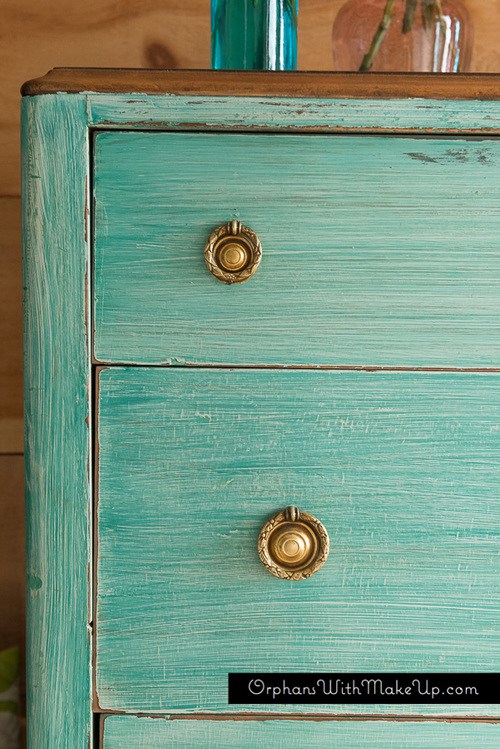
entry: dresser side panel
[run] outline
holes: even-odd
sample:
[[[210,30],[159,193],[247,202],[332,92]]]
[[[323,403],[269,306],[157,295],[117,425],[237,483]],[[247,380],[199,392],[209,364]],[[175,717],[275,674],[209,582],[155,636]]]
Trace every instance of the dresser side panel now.
[[[22,117],[23,141],[23,223],[24,245],[25,426],[27,526],[27,706],[28,746],[32,749],[81,749],[92,746],[89,606],[91,573],[90,534],[91,504],[90,481],[90,371],[89,342],[86,329],[89,250],[88,235],[88,133],[84,96],[53,95],[24,100]]]

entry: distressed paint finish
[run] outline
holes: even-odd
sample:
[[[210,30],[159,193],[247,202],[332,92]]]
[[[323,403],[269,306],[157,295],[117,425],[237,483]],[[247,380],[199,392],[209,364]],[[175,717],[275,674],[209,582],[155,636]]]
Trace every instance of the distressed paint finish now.
[[[227,704],[227,671],[377,671],[498,672],[500,668],[499,442],[500,376],[496,374],[341,372],[336,371],[160,369],[131,367],[102,370],[99,379],[99,463],[97,647],[97,688],[101,709],[147,712],[236,711],[242,707]],[[291,503],[315,515],[328,529],[331,545],[330,559],[315,576],[304,582],[281,581],[268,573],[257,557],[257,535],[266,518]],[[394,706],[352,705],[331,709],[336,712],[472,715],[498,715],[498,706]],[[325,711],[325,706],[293,706],[293,712]]]
[[[86,282],[89,253],[86,231],[88,133],[84,98],[49,96],[23,100],[23,177],[25,320],[25,435],[27,494],[27,728],[29,749],[85,749],[91,745],[91,701],[89,615],[91,564],[89,414],[90,357],[85,325],[87,302]]]
[[[336,132],[349,130],[399,132],[409,131],[425,133],[452,132],[496,132],[500,124],[500,101],[471,101],[419,99],[344,99],[204,96],[155,95],[113,95],[88,93],[89,122],[95,127],[108,129],[115,127],[152,127],[190,129],[235,129],[246,130],[256,128],[275,130],[296,130],[301,128]]]
[[[497,248],[500,231],[500,142],[492,139],[293,136],[236,134],[99,133],[95,142],[95,356],[107,362],[224,364],[471,367],[500,367],[500,255]],[[263,244],[263,260],[254,278],[231,288],[212,277],[204,264],[203,247],[213,228],[236,218],[257,232]]]
[[[150,651],[141,674],[141,695],[130,681],[125,699],[160,704],[165,713],[172,708],[157,696],[182,656],[202,660],[201,676],[212,678],[199,643],[216,640],[223,623],[228,657],[246,630],[245,616],[235,625],[238,605],[250,600],[257,638],[276,654],[269,632],[294,616],[298,627],[286,636],[294,650],[277,656],[290,663],[311,628],[316,668],[324,667],[318,644],[324,623],[311,603],[301,619],[302,589],[273,589],[271,613],[250,599],[266,592],[274,580],[261,568],[250,542],[264,517],[286,502],[292,489],[313,508],[336,521],[331,527],[338,553],[304,595],[326,589],[337,596],[327,610],[326,623],[337,620],[340,603],[346,612],[339,650],[366,667],[363,652],[378,670],[382,660],[372,651],[379,635],[368,629],[369,613],[382,613],[387,640],[397,637],[397,652],[384,655],[384,665],[425,654],[424,667],[455,670],[457,662],[471,664],[471,670],[498,670],[498,478],[493,458],[499,399],[496,377],[479,378],[456,375],[376,375],[332,373],[347,410],[323,432],[326,439],[313,446],[305,441],[307,419],[288,418],[290,443],[278,429],[284,412],[269,401],[262,425],[270,430],[260,454],[242,442],[245,430],[260,436],[252,411],[265,401],[265,391],[241,396],[249,409],[234,410],[224,438],[240,438],[238,455],[226,441],[219,468],[207,458],[201,423],[217,411],[225,418],[221,392],[213,394],[172,388],[187,404],[185,417],[168,422],[168,400],[149,416],[151,432],[141,412],[151,375],[130,370],[116,376],[146,379],[129,402],[124,392],[121,408],[135,419],[128,431],[110,419],[107,433],[127,450],[138,429],[142,435],[130,464],[117,479],[112,504],[103,503],[105,522],[120,521],[102,539],[103,563],[110,571],[101,588],[101,604],[118,598],[129,585],[133,610],[113,610],[103,622],[104,657],[109,678],[103,698],[122,709],[115,682],[139,660],[129,644],[142,635]],[[26,433],[28,516],[28,728],[30,749],[85,749],[91,742],[89,610],[90,516],[89,384],[90,356],[84,329],[88,264],[85,181],[88,175],[88,129],[143,129],[358,133],[390,132],[458,136],[498,133],[500,102],[260,97],[111,95],[90,93],[26,97],[24,104],[24,206],[26,313]],[[282,722],[278,733],[272,723],[180,723],[121,716],[106,719],[106,747],[192,747],[255,746],[274,744],[309,746],[315,733],[327,732],[327,724]],[[190,522],[199,533],[190,538],[211,561],[221,561],[223,544],[231,543],[233,557],[220,573],[228,590],[237,574],[230,603],[205,598],[215,583],[202,571],[205,591],[190,580],[191,600],[181,590],[178,609],[167,607],[178,580],[188,579],[199,562],[177,561],[164,550],[166,507],[183,523],[189,497],[194,498],[192,475],[218,515],[206,516],[199,502]],[[350,746],[434,747],[498,746],[498,725],[412,724],[407,734],[399,723],[369,725],[364,722],[336,725],[335,745],[342,747],[342,732],[352,735]],[[490,365],[495,363],[497,317],[492,310],[488,287],[498,293],[498,252],[488,244],[481,244],[481,250],[457,256],[460,268],[454,282],[469,272],[484,298],[484,327],[474,352]],[[337,436],[343,465],[290,463],[302,444],[304,457],[328,443],[327,431]],[[485,201],[487,179],[493,227],[499,190],[491,178],[495,164],[483,163],[475,194]],[[377,389],[372,378],[384,376],[390,393],[377,395],[388,421],[384,432],[383,410],[370,412],[369,398]],[[182,468],[181,445],[197,435],[201,440],[192,454],[193,473]],[[178,700],[197,706],[204,700],[191,683]],[[454,175],[468,169],[478,177],[480,166],[457,158]],[[339,504],[331,502],[320,475],[322,471],[338,492]],[[447,713],[489,715],[496,707],[482,706]],[[146,563],[141,574],[130,575],[126,565],[136,557]],[[490,254],[491,273],[479,283],[485,247]],[[237,653],[256,659],[252,639],[246,638]],[[210,609],[211,618],[188,621],[193,603],[196,610]],[[176,555],[184,545],[180,525],[172,527]],[[195,377],[228,377],[225,387],[233,386],[233,373],[198,373]],[[367,631],[356,652],[351,634],[361,627]],[[174,619],[180,626],[166,642],[165,622]],[[237,377],[265,378],[304,373],[257,373]],[[140,632],[134,609],[154,626]],[[124,539],[133,552],[128,558],[116,558]],[[293,470],[288,475],[275,464],[279,453]],[[151,590],[154,606],[140,602],[141,590]],[[170,502],[166,492],[172,479],[180,493]],[[290,594],[299,608],[290,614],[283,602]],[[165,429],[174,441],[165,446],[157,439]],[[113,616],[130,631],[112,631]],[[153,660],[158,635],[166,648]],[[218,546],[210,551],[209,530],[215,531]],[[130,516],[119,514],[130,503],[138,495]],[[156,681],[143,681],[148,667],[154,671]],[[449,279],[450,269],[443,256],[443,280]],[[197,627],[189,651],[184,638]],[[447,165],[425,162],[435,173]],[[485,353],[485,339],[490,335],[491,359]],[[432,562],[440,554],[438,580]],[[357,398],[365,410],[350,411]],[[371,428],[378,437],[374,445],[368,442]],[[331,746],[329,732],[318,746]],[[161,472],[172,461],[172,477]],[[243,578],[250,589],[241,600]],[[363,454],[362,424],[368,431]],[[343,579],[330,575],[337,564]],[[274,197],[287,195],[280,183]],[[403,633],[405,623],[421,628]],[[139,528],[132,544],[132,520]],[[385,279],[375,274],[373,288]],[[224,516],[225,530],[214,525]],[[190,412],[198,397],[202,408]],[[418,229],[430,220],[425,212]],[[465,294],[462,305],[475,303]],[[195,376],[190,370],[174,377]]]
[[[354,749],[469,749],[473,746],[479,746],[483,749],[498,749],[500,742],[500,726],[488,724],[464,724],[437,722],[404,722],[364,721],[359,723],[339,721],[304,722],[281,720],[262,721],[190,721],[143,718],[132,716],[112,716],[104,720],[104,749],[164,749],[169,746],[178,749],[268,749],[272,746],[276,749]]]

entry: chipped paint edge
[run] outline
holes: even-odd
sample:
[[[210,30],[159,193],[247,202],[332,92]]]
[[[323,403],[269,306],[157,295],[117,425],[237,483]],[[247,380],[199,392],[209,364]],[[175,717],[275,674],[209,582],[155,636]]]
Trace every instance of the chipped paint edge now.
[[[418,98],[345,99],[286,98],[266,97],[194,96],[174,94],[149,95],[96,94],[88,93],[86,97],[90,126],[99,129],[144,129],[155,128],[188,130],[253,131],[273,132],[285,130],[292,133],[343,133],[437,134],[470,135],[493,134],[500,129],[500,101],[468,100],[441,100]],[[72,94],[58,94],[63,97]]]

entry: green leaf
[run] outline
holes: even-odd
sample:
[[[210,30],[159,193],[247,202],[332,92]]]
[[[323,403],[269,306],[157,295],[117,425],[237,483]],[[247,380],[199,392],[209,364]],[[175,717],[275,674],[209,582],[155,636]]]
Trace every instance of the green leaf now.
[[[4,692],[13,685],[18,677],[19,667],[19,649],[15,647],[0,652],[0,694]]]

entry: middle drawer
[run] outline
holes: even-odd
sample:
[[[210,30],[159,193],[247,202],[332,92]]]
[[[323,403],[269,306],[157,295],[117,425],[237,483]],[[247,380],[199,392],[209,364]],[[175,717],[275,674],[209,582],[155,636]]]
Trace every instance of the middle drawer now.
[[[227,705],[227,675],[229,671],[256,672],[476,672],[500,670],[500,650],[497,628],[500,598],[498,425],[500,421],[500,376],[496,374],[266,370],[111,368],[100,371],[98,382],[98,538],[96,636],[98,701],[101,709],[146,712],[240,711],[242,707]],[[325,525],[332,545],[327,563],[308,580],[290,581],[271,576],[258,558],[258,533],[268,518],[291,504],[315,516]],[[498,714],[497,706],[423,706],[379,708],[387,713]],[[349,705],[334,712],[377,712],[374,706]],[[294,706],[293,712],[325,712],[325,706]]]

